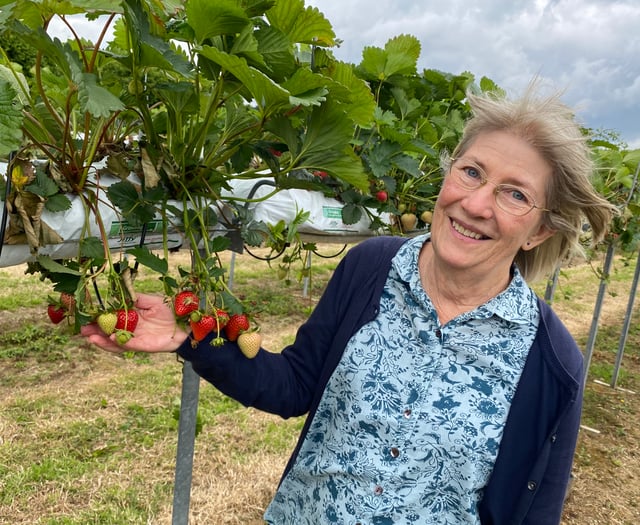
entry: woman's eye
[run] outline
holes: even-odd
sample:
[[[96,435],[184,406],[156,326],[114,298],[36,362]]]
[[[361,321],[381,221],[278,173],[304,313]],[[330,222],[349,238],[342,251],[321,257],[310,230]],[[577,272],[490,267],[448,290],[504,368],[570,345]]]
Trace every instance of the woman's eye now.
[[[508,196],[515,201],[520,203],[529,204],[529,199],[526,194],[517,188],[506,188],[505,190]]]
[[[482,176],[481,173],[478,168],[472,167],[467,167],[463,168],[463,170],[466,174],[468,176],[471,178],[475,179],[482,180]]]

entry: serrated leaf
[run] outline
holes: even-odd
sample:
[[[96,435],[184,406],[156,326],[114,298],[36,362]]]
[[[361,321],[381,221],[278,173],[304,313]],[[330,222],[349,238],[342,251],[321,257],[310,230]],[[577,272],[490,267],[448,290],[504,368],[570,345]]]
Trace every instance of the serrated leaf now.
[[[234,35],[242,32],[245,27],[250,23],[250,19],[236,0],[217,0],[213,2],[210,0],[190,0],[185,6],[187,21],[194,31],[197,42],[201,44],[206,40],[219,35]]]
[[[363,59],[359,65],[359,69],[366,73],[367,77],[373,80],[384,81],[395,75],[413,75],[416,73],[417,63],[420,53],[420,43],[418,39],[411,35],[400,35],[387,41],[384,49],[372,46],[365,47],[363,51]]]
[[[161,38],[154,35],[151,30],[148,15],[138,0],[131,0],[123,3],[125,7],[124,14],[127,29],[129,29],[131,42],[127,42],[126,49],[131,49],[138,54],[137,59],[141,67],[154,67],[189,78],[193,75],[192,66],[184,56],[172,48],[170,44]]]
[[[168,273],[168,263],[166,259],[161,258],[150,251],[146,248],[142,247],[128,249],[126,253],[134,256],[139,263],[157,273],[164,275]]]
[[[109,118],[114,113],[121,111],[125,109],[123,102],[109,91],[101,86],[97,85],[97,79],[95,75],[87,73],[83,73],[79,75],[75,74],[73,78],[78,87],[78,100],[81,106],[82,110],[98,118]]]
[[[420,169],[420,161],[408,155],[404,154],[400,154],[393,157],[392,161],[394,166],[418,178],[422,173]]]
[[[289,105],[289,92],[280,86],[267,76],[258,70],[249,66],[244,58],[230,55],[210,46],[205,46],[199,51],[203,56],[214,62],[237,78],[249,91],[258,106],[266,113],[274,112],[281,108]]]
[[[71,208],[72,204],[70,199],[64,194],[59,193],[48,197],[45,203],[45,207],[48,211],[56,213],[65,211]]]
[[[93,259],[96,264],[99,264],[99,260],[104,260],[105,256],[105,251],[104,246],[101,239],[97,237],[86,237],[80,240],[80,252],[81,256],[89,259]]]
[[[494,81],[483,75],[480,80],[480,87],[483,92],[489,92],[494,93],[500,96],[505,96],[505,91],[498,86]]]
[[[118,206],[122,210],[125,212],[131,211],[139,202],[139,195],[135,186],[130,181],[126,180],[112,184],[107,190],[107,193],[111,202]]]
[[[231,243],[230,239],[224,236],[216,236],[209,240],[209,248],[211,252],[215,253],[222,252],[228,249]]]
[[[341,62],[337,62],[330,72],[331,78],[347,89],[348,97],[345,101],[341,100],[345,107],[348,117],[357,125],[361,127],[369,127],[373,120],[373,115],[376,105],[374,96],[366,82],[356,76],[352,65]]]
[[[56,183],[41,170],[36,170],[36,176],[33,182],[24,188],[30,192],[40,196],[46,198],[55,194],[58,193],[59,189]]]
[[[4,80],[0,80],[0,156],[6,157],[13,151],[17,150],[20,146],[22,142],[22,117],[19,106],[14,105],[14,101],[16,96],[16,92],[10,83]]]
[[[364,170],[361,159],[355,154],[351,148],[347,147],[338,158],[328,159],[314,158],[316,162],[312,165],[319,169],[323,169],[336,178],[362,191],[368,191],[369,187],[368,177]]]
[[[267,66],[274,76],[279,79],[283,79],[289,77],[296,69],[296,62],[291,45],[287,37],[279,30],[271,26],[267,26],[254,32],[254,36],[258,43],[259,52]]]
[[[341,213],[342,215],[342,222],[348,225],[357,223],[361,219],[362,215],[362,210],[359,206],[352,204],[346,204],[342,209]]]
[[[36,257],[37,262],[46,270],[53,273],[74,275],[75,276],[80,276],[81,274],[76,270],[68,267],[55,261],[50,256],[40,255]]]
[[[304,43],[328,47],[335,46],[335,34],[331,24],[317,8],[311,6],[305,7],[304,0],[279,0],[274,7],[268,10],[266,15],[271,25],[284,33],[289,39],[291,43]]]

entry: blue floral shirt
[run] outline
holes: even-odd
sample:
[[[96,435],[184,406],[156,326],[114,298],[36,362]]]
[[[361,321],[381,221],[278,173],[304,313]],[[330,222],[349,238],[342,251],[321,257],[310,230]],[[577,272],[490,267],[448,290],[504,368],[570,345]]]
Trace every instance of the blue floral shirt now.
[[[396,254],[382,295],[379,316],[354,334],[328,383],[311,426],[294,465],[282,483],[264,517],[268,524],[340,524],[349,525],[424,524],[444,525],[479,524],[477,506],[496,459],[508,411],[540,319],[535,296],[516,268],[509,287],[495,298],[441,326],[435,310],[420,281],[417,264],[420,248],[429,236],[419,236],[405,243]]]

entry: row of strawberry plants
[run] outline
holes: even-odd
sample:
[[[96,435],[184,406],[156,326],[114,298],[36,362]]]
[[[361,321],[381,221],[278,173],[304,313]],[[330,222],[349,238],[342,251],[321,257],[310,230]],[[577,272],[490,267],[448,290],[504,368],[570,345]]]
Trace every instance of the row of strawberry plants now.
[[[278,253],[293,243],[288,264],[302,253],[295,220],[283,236],[282,226],[253,221],[245,199],[231,193],[234,181],[273,178],[274,192],[292,188],[316,191],[342,201],[342,222],[351,225],[367,215],[372,231],[386,230],[397,235],[428,224],[441,181],[439,156],[456,145],[469,110],[464,97],[469,89],[499,91],[494,82],[467,72],[457,75],[431,70],[417,71],[421,45],[414,36],[401,35],[388,41],[384,48],[366,47],[358,66],[336,60],[330,50],[338,43],[329,21],[315,8],[305,6],[303,0],[271,0],[260,2],[189,0],[179,7],[169,2],[126,0],[118,4],[101,0],[74,0],[66,3],[8,2],[0,18],[3,42],[19,41],[33,51],[32,68],[23,68],[0,46],[0,157],[12,155],[4,193],[11,217],[35,233],[27,237],[35,259],[29,270],[51,280],[55,291],[74,298],[73,327],[101,318],[109,328],[120,312],[133,310],[135,269],[141,263],[157,273],[169,297],[192,292],[201,302],[188,320],[221,332],[219,310],[230,316],[247,313],[225,284],[225,271],[219,256],[239,238],[247,246],[269,245]],[[114,209],[134,228],[143,229],[150,221],[160,220],[165,238],[170,231],[179,231],[191,252],[191,266],[173,275],[168,271],[169,246],[158,256],[142,246],[124,251],[111,250],[99,206],[106,204]],[[61,212],[70,206],[69,194],[81,198],[86,218],[76,257],[57,261],[38,253],[44,242],[41,211]],[[78,37],[73,14],[100,21],[93,42]],[[53,18],[62,21],[73,35],[64,43],[46,33]],[[618,173],[612,179],[602,176],[602,191],[626,186],[628,179]],[[594,151],[609,152],[603,141],[594,145]],[[133,332],[125,322],[122,341]],[[385,212],[394,218],[390,224],[380,220]],[[118,182],[107,185],[104,180],[115,176]],[[33,157],[46,160],[33,166]],[[211,235],[214,229],[227,235]]]

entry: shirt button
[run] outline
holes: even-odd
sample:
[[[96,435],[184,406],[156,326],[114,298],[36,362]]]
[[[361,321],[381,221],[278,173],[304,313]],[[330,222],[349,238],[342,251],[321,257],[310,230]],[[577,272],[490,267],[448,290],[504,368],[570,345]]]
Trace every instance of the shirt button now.
[[[435,332],[435,334],[437,338],[441,338],[442,336],[442,331],[440,329],[436,329]]]
[[[528,490],[533,491],[536,489],[537,485],[538,484],[534,481],[529,481],[527,484],[527,486]]]
[[[551,443],[555,443],[557,439],[557,435],[555,433],[553,436],[552,434],[550,441],[551,439]]]
[[[378,485],[374,488],[374,494],[378,496],[382,495],[383,491],[384,491],[382,486]]]
[[[397,458],[400,454],[400,452],[398,448],[396,447],[392,447],[390,450],[390,454],[393,458]]]
[[[403,416],[408,419],[409,418],[410,418],[412,414],[412,410],[410,409],[405,409],[403,413]]]

